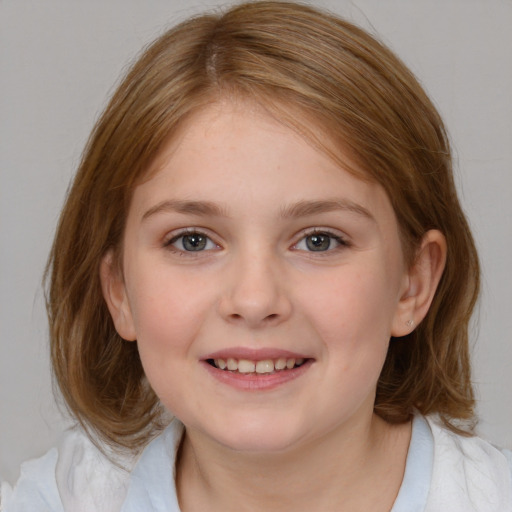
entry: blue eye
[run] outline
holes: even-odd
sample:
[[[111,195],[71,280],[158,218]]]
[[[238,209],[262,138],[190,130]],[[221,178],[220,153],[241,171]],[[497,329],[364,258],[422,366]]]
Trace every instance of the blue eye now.
[[[304,237],[295,245],[295,249],[313,252],[324,252],[335,249],[342,245],[347,245],[345,241],[340,237],[331,233],[323,232],[315,232]]]
[[[180,251],[189,252],[196,252],[214,249],[218,246],[207,236],[198,232],[189,232],[191,233],[182,234],[171,239],[166,245],[171,246]]]

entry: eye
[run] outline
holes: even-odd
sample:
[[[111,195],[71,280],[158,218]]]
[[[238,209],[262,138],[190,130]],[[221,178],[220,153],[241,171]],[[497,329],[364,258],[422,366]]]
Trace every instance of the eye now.
[[[294,249],[312,252],[324,252],[348,245],[340,236],[333,233],[320,231],[311,233],[302,238],[294,247]]]
[[[191,252],[197,252],[214,249],[218,247],[207,235],[199,232],[192,232],[183,233],[170,239],[165,245],[168,247],[173,247],[176,251]]]

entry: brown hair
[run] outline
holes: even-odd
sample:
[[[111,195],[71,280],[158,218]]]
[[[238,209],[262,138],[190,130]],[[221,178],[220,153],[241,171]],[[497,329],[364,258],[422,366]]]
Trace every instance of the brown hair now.
[[[364,31],[332,15],[296,3],[263,1],[239,5],[222,14],[195,17],[166,32],[144,52],[120,85],[94,129],[62,212],[47,269],[47,303],[54,375],[69,409],[85,428],[114,443],[136,450],[163,424],[163,409],[144,376],[136,344],[123,341],[117,334],[102,295],[99,274],[101,260],[109,249],[119,256],[124,225],[132,193],[160,149],[187,116],[209,102],[235,95],[252,98],[327,151],[323,138],[345,145],[366,176],[384,187],[392,203],[400,227],[404,252],[410,264],[421,237],[431,228],[439,229],[446,237],[448,250],[446,267],[430,309],[424,321],[407,337],[392,339],[377,390],[375,412],[391,423],[407,421],[414,408],[425,414],[437,412],[449,424],[454,419],[472,419],[474,402],[470,378],[468,324],[479,291],[479,265],[472,237],[458,201],[452,175],[449,143],[440,117],[413,75],[390,51]]]

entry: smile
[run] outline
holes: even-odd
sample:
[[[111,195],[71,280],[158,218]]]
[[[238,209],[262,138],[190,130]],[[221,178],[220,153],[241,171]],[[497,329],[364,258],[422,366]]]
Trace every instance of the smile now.
[[[307,359],[301,358],[286,358],[282,357],[275,359],[252,360],[231,358],[223,359],[219,358],[206,360],[208,363],[218,369],[241,374],[271,374],[293,369],[302,366]]]

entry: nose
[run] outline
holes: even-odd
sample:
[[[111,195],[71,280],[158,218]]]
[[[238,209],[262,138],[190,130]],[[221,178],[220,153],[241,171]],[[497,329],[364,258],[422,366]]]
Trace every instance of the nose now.
[[[243,325],[255,329],[271,325],[277,325],[288,319],[292,311],[292,306],[284,273],[278,261],[270,256],[252,253],[238,256],[230,264],[224,283],[223,292],[219,304],[220,315],[228,322]]]

